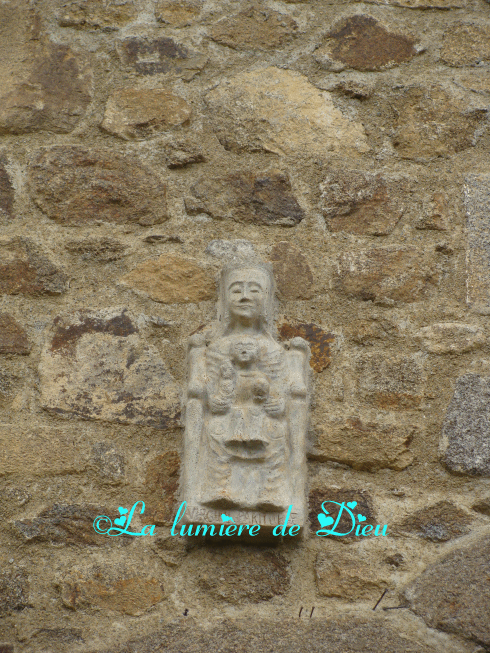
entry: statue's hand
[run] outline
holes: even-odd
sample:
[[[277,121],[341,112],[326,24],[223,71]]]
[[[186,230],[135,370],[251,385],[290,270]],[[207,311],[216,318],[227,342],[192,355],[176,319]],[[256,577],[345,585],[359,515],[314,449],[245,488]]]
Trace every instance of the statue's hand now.
[[[285,407],[285,402],[283,398],[275,397],[270,397],[264,404],[264,410],[272,417],[276,417],[280,416],[284,413]]]

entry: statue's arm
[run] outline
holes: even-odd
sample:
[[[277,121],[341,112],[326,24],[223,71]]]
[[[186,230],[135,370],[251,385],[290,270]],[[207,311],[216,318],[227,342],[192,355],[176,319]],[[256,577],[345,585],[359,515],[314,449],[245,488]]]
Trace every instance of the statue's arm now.
[[[188,349],[189,377],[187,392],[188,399],[197,399],[204,400],[206,392],[205,357],[205,337],[201,334],[195,334],[189,338]]]

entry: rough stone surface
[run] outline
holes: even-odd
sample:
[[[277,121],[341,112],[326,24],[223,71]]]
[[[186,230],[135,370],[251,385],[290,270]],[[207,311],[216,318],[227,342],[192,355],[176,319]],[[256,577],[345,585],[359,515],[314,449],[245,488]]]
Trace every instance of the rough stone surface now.
[[[210,550],[204,555],[198,578],[199,587],[218,599],[239,605],[245,602],[255,603],[271,599],[275,596],[282,595],[289,589],[291,582],[291,572],[287,561],[282,554],[267,550],[249,550],[237,547],[230,548]]]
[[[87,238],[78,240],[74,240],[66,242],[65,247],[70,253],[79,255],[84,261],[105,263],[121,259],[128,247],[116,239],[109,237],[103,238]]]
[[[457,507],[449,501],[442,501],[432,506],[423,508],[410,515],[399,524],[393,526],[392,530],[400,534],[412,534],[425,539],[435,542],[445,542],[470,532],[470,524],[475,520],[469,513]]]
[[[207,61],[206,57],[169,37],[163,37],[155,39],[148,38],[130,37],[119,42],[117,48],[123,64],[134,69],[138,74],[150,76],[163,73],[182,78],[188,82],[205,67]]]
[[[183,27],[192,24],[198,17],[204,5],[204,0],[157,0],[155,11],[155,16],[157,21],[168,24],[174,27]]]
[[[347,67],[363,71],[376,71],[395,66],[408,61],[417,53],[414,39],[406,35],[390,31],[373,17],[361,14],[357,14],[344,19],[338,23],[327,33],[325,42],[314,53],[316,61],[329,70],[340,71]]]
[[[423,86],[413,85],[394,92],[391,105],[395,113],[395,132],[392,143],[402,158],[415,159],[427,159],[447,156],[466,149],[474,145],[476,131],[486,112],[480,109],[473,109],[463,100],[453,95],[440,85]]]
[[[380,565],[362,555],[361,551],[341,550],[335,544],[326,552],[318,553],[315,563],[315,577],[318,590],[322,596],[342,598],[351,601],[371,599],[377,599],[388,586],[386,575],[386,568],[381,570]]]
[[[4,217],[9,218],[13,217],[14,189],[11,182],[9,174],[6,168],[6,162],[4,158],[0,156],[0,218]]]
[[[52,219],[64,225],[82,225],[101,221],[119,224],[133,221],[145,226],[164,222],[168,216],[166,210],[166,186],[148,168],[132,157],[115,154],[111,151],[91,150],[76,146],[56,146],[40,151],[31,164],[29,172],[29,179],[33,197],[40,209]]]
[[[451,353],[455,354],[467,352],[481,347],[486,341],[485,335],[479,326],[455,322],[448,322],[446,323],[437,323],[421,329],[418,335],[424,349],[429,352],[438,354]]]
[[[20,324],[10,315],[6,313],[0,313],[0,354],[29,354],[31,347],[26,332]]]
[[[254,246],[249,241],[242,239],[229,240],[215,239],[210,242],[206,248],[205,253],[219,260],[228,260],[234,257],[248,258],[252,258],[256,256],[256,252]]]
[[[366,523],[373,525],[377,524],[376,516],[371,495],[368,491],[346,488],[327,487],[320,489],[314,489],[309,492],[309,519],[310,527],[314,533],[321,528],[317,516],[322,510],[322,503],[328,501],[333,501],[337,503],[357,501],[356,510],[368,519]],[[348,513],[344,512],[341,516],[336,531],[346,533],[352,528],[352,521]],[[332,514],[339,508],[335,504],[327,503],[326,507]],[[355,538],[355,529],[353,529],[348,535],[342,536],[342,540]],[[335,538],[338,541],[338,536],[328,536],[321,539]]]
[[[207,107],[213,119],[214,130],[221,144],[228,150],[235,152],[249,151],[268,152],[279,154],[323,155],[327,152],[362,153],[368,150],[365,133],[360,124],[349,120],[334,106],[329,95],[318,90],[301,74],[273,67],[241,73],[218,86],[206,96]]]
[[[163,89],[144,89],[126,88],[115,91],[108,99],[101,127],[105,130],[126,140],[135,139],[143,139],[157,133],[189,122],[192,111],[188,103],[182,98]]]
[[[460,8],[464,7],[468,4],[468,0],[367,0],[369,3],[381,5],[387,5],[417,9],[447,9]]]
[[[417,229],[425,229],[439,231],[447,231],[449,228],[449,223],[450,213],[448,203],[448,198],[445,192],[438,191],[433,194],[424,214],[416,225],[415,225]]]
[[[178,423],[178,393],[176,385],[154,347],[145,344],[132,317],[123,309],[105,309],[98,311],[80,311],[56,318],[47,339],[47,343],[43,351],[39,368],[42,392],[42,403],[45,409],[60,416],[77,416],[82,418],[121,423],[152,425],[157,428],[170,428]]]
[[[331,346],[335,340],[335,336],[331,333],[325,331],[317,325],[312,323],[306,323],[290,320],[285,320],[279,327],[279,333],[281,338],[285,340],[290,340],[296,337],[300,337],[308,341],[311,352],[310,365],[315,372],[321,372],[329,366],[331,362]]]
[[[394,177],[380,173],[369,173],[356,170],[344,170],[330,173],[320,186],[321,194],[321,207],[329,229],[334,232],[345,231],[352,234],[382,236],[391,233],[402,216],[406,207],[408,191],[408,180]]]
[[[308,299],[312,297],[314,279],[306,257],[297,247],[285,241],[281,241],[274,245],[270,255],[270,259],[273,263],[274,277],[280,294],[287,299]]]
[[[490,226],[488,218],[490,207],[490,174],[468,175],[465,181],[465,202],[467,221],[467,243],[466,268],[467,302],[477,313],[490,314],[490,279],[488,273],[490,262]]]
[[[211,31],[212,40],[234,49],[258,49],[262,50],[279,48],[288,43],[295,34],[298,28],[296,21],[291,17],[263,6],[253,6],[228,18],[224,18],[215,25]]]
[[[99,479],[104,483],[113,484],[120,484],[125,478],[125,473],[126,465],[124,455],[112,444],[108,442],[102,442],[95,444],[92,448],[92,463],[97,470]]]
[[[388,245],[386,246],[345,253],[339,257],[336,272],[335,284],[338,291],[365,301],[370,300],[378,301],[387,300],[410,302],[423,298],[427,293],[429,287],[437,282],[438,275],[435,269],[435,262],[425,253],[411,246]]]
[[[483,514],[487,516],[490,516],[490,496],[489,496],[475,503],[472,507],[472,509]]]
[[[4,616],[21,611],[30,606],[29,597],[29,587],[28,576],[25,570],[21,569],[12,571],[0,570],[0,615]]]
[[[399,357],[373,354],[361,356],[357,362],[357,368],[359,375],[358,385],[360,394],[364,400],[381,409],[412,409],[421,406],[424,395],[425,380],[424,359],[420,354]]]
[[[51,295],[59,295],[66,291],[67,277],[46,256],[33,240],[21,237],[16,237],[9,241],[0,243],[0,293],[11,295],[21,294],[30,296]]]
[[[170,451],[153,459],[148,465],[146,471],[144,489],[145,514],[146,519],[153,524],[158,525],[167,525],[172,524],[177,510],[176,502],[179,485],[180,459],[178,452],[174,451]]]
[[[206,162],[206,155],[200,143],[192,138],[184,138],[182,139],[175,139],[164,145],[167,166],[171,169],[181,168],[191,164]]]
[[[354,416],[337,418],[323,416],[315,430],[316,434],[315,444],[308,457],[322,461],[333,461],[349,465],[355,469],[374,471],[381,468],[388,468],[398,470],[405,469],[413,460],[413,456],[409,449],[416,430],[412,427],[406,427],[364,419]]]
[[[104,31],[113,31],[123,27],[137,17],[137,8],[133,0],[84,0],[75,0],[71,2],[65,3],[64,2],[59,14],[59,24],[63,27],[71,27],[79,29],[100,29]]]
[[[147,294],[155,301],[169,304],[197,302],[213,298],[215,287],[214,280],[209,272],[194,261],[180,256],[168,254],[156,259],[147,261],[141,264],[121,279],[122,284]]]
[[[429,566],[422,575],[407,588],[406,593],[411,609],[425,620],[429,626],[446,632],[455,633],[485,646],[490,646],[490,624],[488,620],[488,606],[490,602],[490,584],[488,580],[490,573],[490,537],[486,535],[469,546],[455,550]]]
[[[217,219],[223,219],[230,218],[236,221],[250,224],[267,225],[294,226],[303,220],[305,213],[298,203],[287,174],[276,170],[262,172],[255,172],[249,171],[233,173],[225,177],[211,178],[203,178],[191,187],[191,195],[185,199],[186,211],[190,214],[206,213]]]
[[[453,23],[444,35],[443,42],[440,55],[443,62],[449,65],[457,67],[464,66],[475,66],[490,60],[490,28],[470,23]]]
[[[448,408],[442,430],[441,446],[443,451],[442,460],[450,470],[462,474],[490,476],[490,378],[479,376],[475,374],[466,374],[458,378],[453,396]]]

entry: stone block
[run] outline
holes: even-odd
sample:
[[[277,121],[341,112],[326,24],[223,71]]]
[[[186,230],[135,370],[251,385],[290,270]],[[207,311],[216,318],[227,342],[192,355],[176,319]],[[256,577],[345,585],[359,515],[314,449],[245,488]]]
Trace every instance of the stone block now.
[[[423,356],[418,354],[397,357],[384,354],[361,355],[357,360],[358,386],[360,395],[364,400],[381,409],[395,410],[412,409],[420,407],[423,401],[426,378]]]
[[[100,30],[108,32],[117,30],[131,22],[137,18],[138,11],[133,0],[105,0],[102,2],[99,0],[73,0],[69,2],[64,2],[58,18],[59,24],[63,27],[70,27],[80,29]]]
[[[355,501],[357,503],[356,510],[361,514],[367,518],[367,523],[371,525],[377,525],[377,520],[372,498],[368,491],[356,489],[332,487],[311,490],[308,497],[309,507],[309,512],[308,516],[311,531],[315,533],[321,528],[317,516],[322,510],[322,502],[331,501],[341,504]],[[352,521],[349,515],[344,511],[335,530],[346,533],[352,528]],[[337,536],[328,536],[321,539],[335,538],[335,540],[350,541],[355,537],[355,528],[349,534],[341,537]],[[339,508],[335,504],[327,503],[326,506],[330,513]],[[331,505],[332,511],[327,507]]]
[[[466,226],[467,242],[466,269],[467,301],[474,311],[485,315],[490,314],[490,278],[488,274],[490,263],[490,174],[467,175],[465,182],[465,203],[467,222]]]
[[[440,354],[451,353],[460,354],[480,348],[485,344],[486,338],[482,330],[479,326],[455,322],[448,322],[444,323],[437,323],[427,327],[422,328],[417,335],[417,339],[421,341],[423,349],[431,353]]]
[[[317,325],[312,323],[307,323],[291,320],[285,320],[279,327],[279,333],[282,340],[290,340],[296,337],[301,337],[309,343],[311,352],[310,363],[311,368],[316,372],[321,372],[329,366],[331,362],[331,347],[335,341],[335,335],[327,332]]]
[[[197,20],[204,5],[204,0],[157,0],[155,11],[155,16],[157,21],[163,23],[176,27],[183,27],[191,24]]]
[[[143,75],[168,74],[189,81],[204,68],[208,59],[200,53],[193,50],[169,37],[162,37],[155,39],[133,36],[121,40],[117,45],[118,53],[123,64],[133,69],[139,74]]]
[[[65,249],[75,255],[79,255],[81,259],[90,262],[105,263],[121,259],[125,255],[124,253],[129,247],[114,238],[108,237],[99,238],[95,237],[82,238],[84,239],[67,241],[65,244]]]
[[[440,53],[441,60],[448,65],[456,67],[467,66],[474,66],[479,65],[490,60],[490,28],[484,25],[479,25],[475,23],[463,23],[460,22],[451,24],[450,28],[445,32]]]
[[[0,313],[0,354],[29,354],[30,352],[31,346],[24,328],[10,315],[6,313]]]
[[[101,221],[120,224],[134,222],[147,226],[164,222],[168,217],[166,203],[166,185],[150,170],[134,157],[116,154],[110,150],[90,150],[79,146],[61,145],[41,150],[34,158],[29,168],[29,180],[32,197],[41,210],[50,218],[63,225],[85,225]]]
[[[475,520],[469,513],[459,508],[452,503],[447,501],[442,501],[429,507],[425,507],[408,516],[399,524],[393,526],[392,531],[395,534],[406,534],[413,535],[434,542],[445,542],[461,536],[470,532],[470,524]]]
[[[270,9],[265,6],[251,6],[236,14],[218,21],[211,30],[211,39],[223,45],[239,50],[250,49],[257,50],[277,49],[289,43],[297,32],[298,26],[295,20],[288,15]]]
[[[274,276],[277,288],[280,294],[283,298],[292,300],[305,299],[310,299],[313,295],[313,285],[314,281],[312,272],[307,259],[300,249],[284,240],[275,244],[272,249],[270,255],[270,259],[273,263]]]
[[[206,162],[206,155],[200,143],[189,136],[188,138],[177,138],[173,139],[164,145],[166,164],[170,169],[181,168],[191,164]]]
[[[172,525],[177,511],[177,498],[179,486],[180,458],[177,451],[169,451],[154,458],[148,465],[146,471],[144,487],[145,514],[147,521],[157,525]]]
[[[472,509],[480,513],[490,517],[490,496],[489,496],[477,501],[474,505],[473,503]]]
[[[8,172],[6,166],[6,160],[0,155],[0,218],[4,217],[9,218],[13,217],[14,189]]]
[[[92,446],[92,463],[97,471],[98,477],[103,483],[114,484],[118,484],[122,482],[125,477],[126,464],[124,455],[117,449],[115,445],[109,442],[100,442]]]
[[[4,616],[19,612],[30,606],[29,599],[29,586],[28,575],[25,569],[19,569],[5,570],[0,571],[0,616]]]
[[[442,451],[442,460],[451,471],[461,474],[490,476],[490,378],[479,376],[475,374],[466,374],[457,379],[453,396],[447,411],[442,429],[441,447]]]

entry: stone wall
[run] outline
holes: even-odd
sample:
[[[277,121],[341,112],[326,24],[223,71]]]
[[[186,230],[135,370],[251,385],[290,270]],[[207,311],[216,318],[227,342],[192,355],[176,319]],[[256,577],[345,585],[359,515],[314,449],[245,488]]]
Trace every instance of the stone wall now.
[[[265,1],[192,0],[1,0],[0,5],[0,568],[0,652],[54,652],[301,651],[472,652],[490,650],[490,180],[488,112],[490,93],[490,4],[482,0]],[[310,533],[278,544],[216,546],[169,535],[178,500],[182,432],[180,405],[187,337],[214,318],[216,273],[230,256],[252,252],[273,263],[278,287],[280,338],[303,337],[311,343],[314,386],[308,456]],[[370,524],[389,524],[386,537],[317,537],[317,514],[324,500],[356,501]],[[154,537],[110,538],[94,532],[93,519],[140,500],[147,504],[141,523],[157,524]]]

